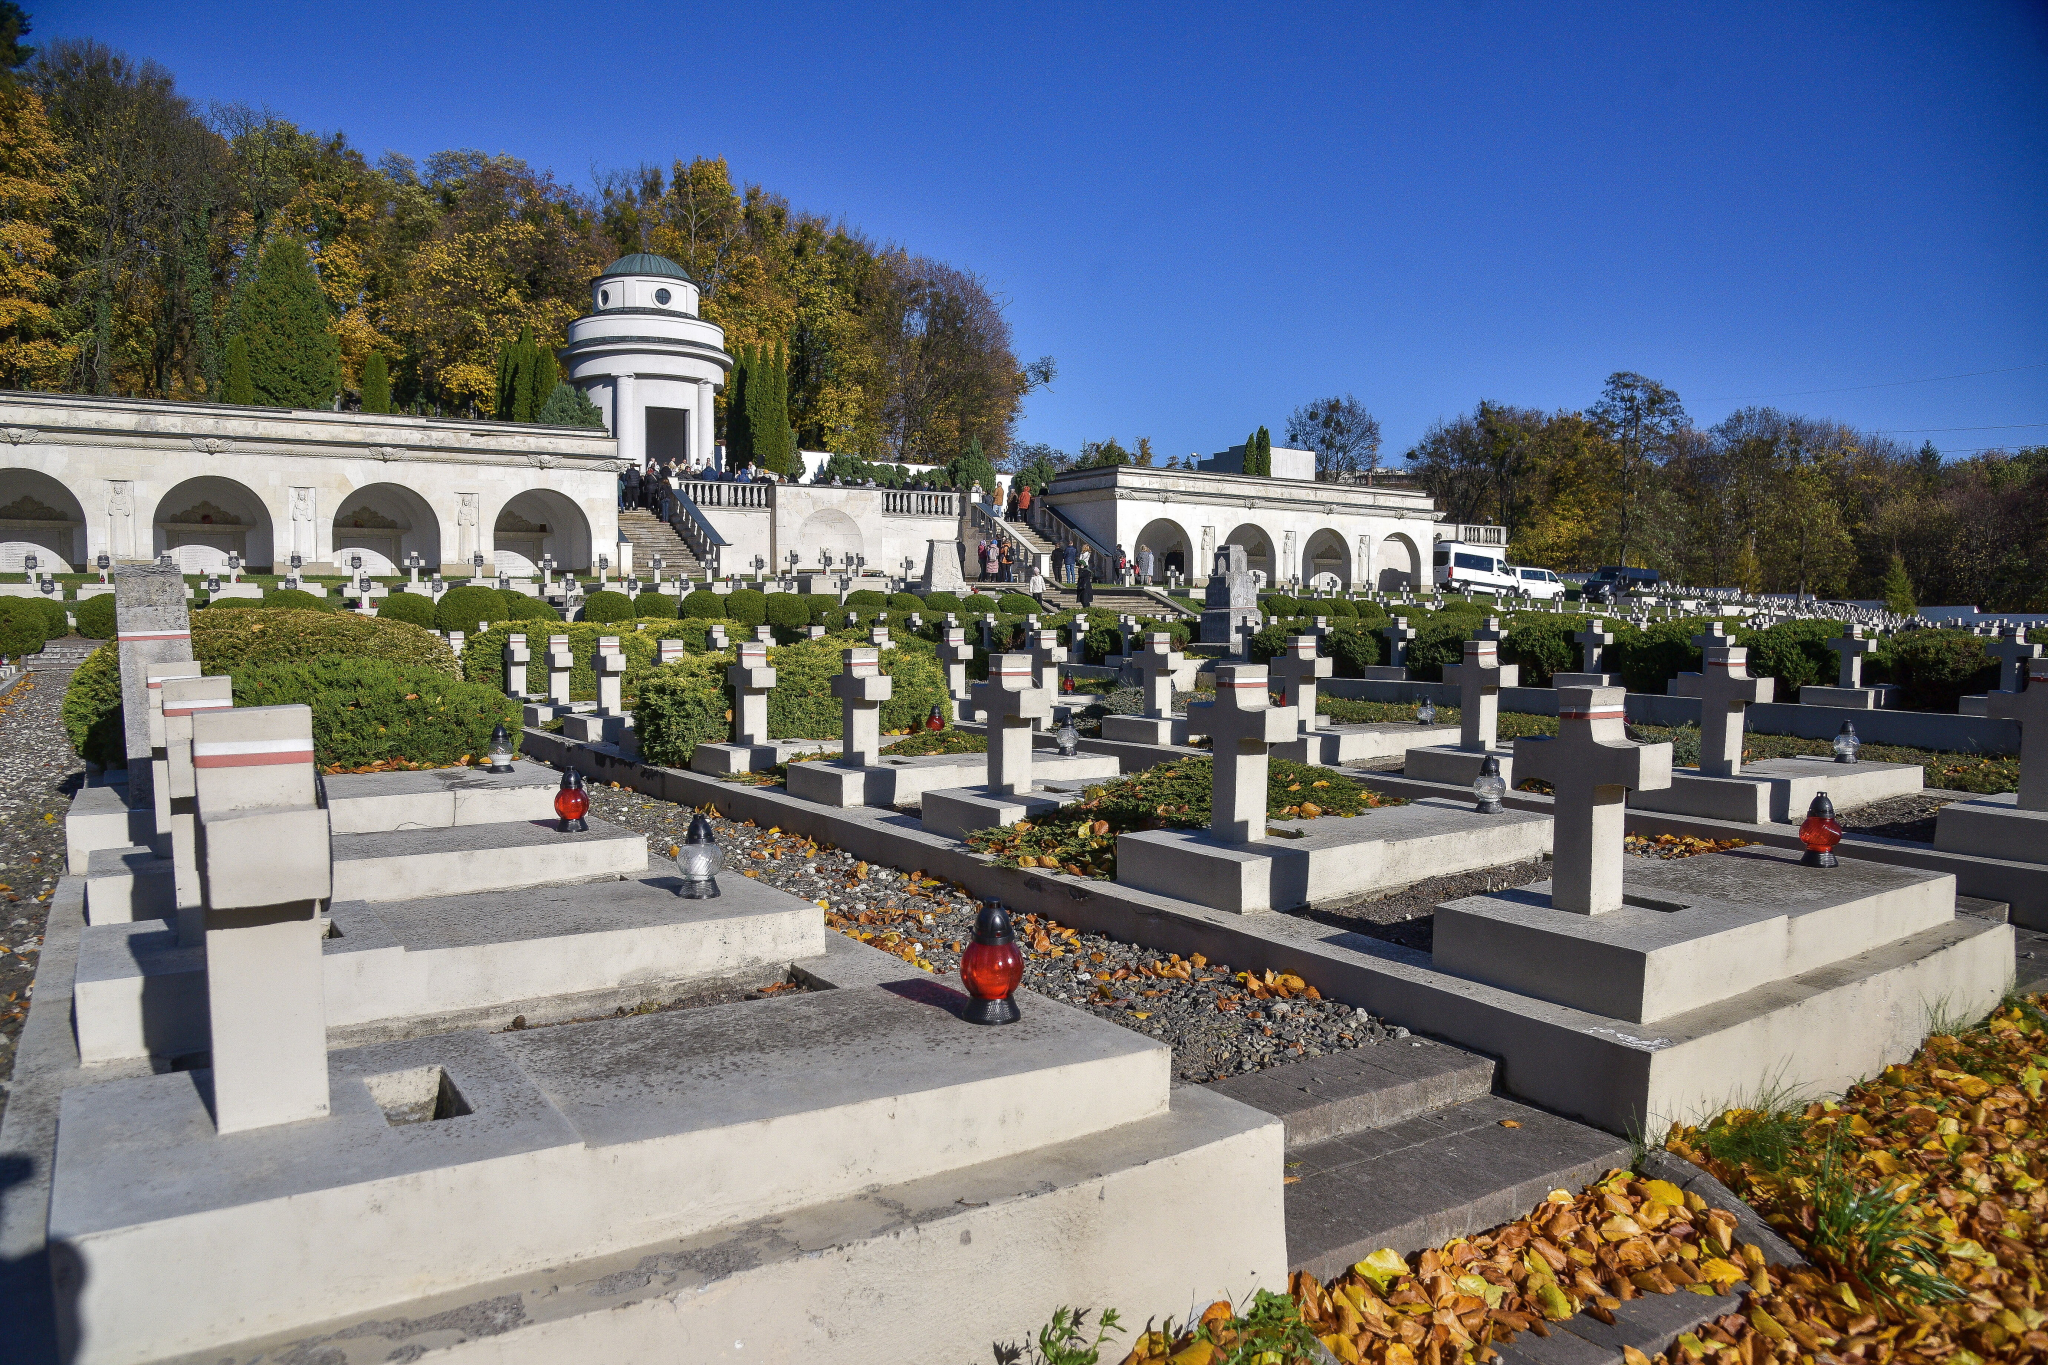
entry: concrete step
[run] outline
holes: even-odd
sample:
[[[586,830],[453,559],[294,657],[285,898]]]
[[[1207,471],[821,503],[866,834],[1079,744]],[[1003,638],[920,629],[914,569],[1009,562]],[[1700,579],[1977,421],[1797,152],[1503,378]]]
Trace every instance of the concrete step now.
[[[1548,1338],[1524,1332],[1512,1344],[1496,1347],[1502,1365],[1623,1365],[1629,1346],[1652,1358],[1670,1349],[1675,1338],[1715,1318],[1743,1311],[1745,1295],[1700,1294],[1683,1290],[1668,1295],[1646,1294],[1624,1302],[1613,1310],[1614,1324],[1604,1324],[1584,1312],[1564,1323],[1548,1324]]]
[[[1210,1088],[1282,1119],[1286,1127],[1286,1145],[1289,1151],[1400,1122],[1440,1108],[1480,1099],[1491,1093],[1496,1065],[1491,1059],[1434,1041],[1407,1038],[1270,1068],[1208,1084]]]
[[[544,819],[554,816],[553,801],[561,776],[553,770],[527,759],[515,759],[512,773],[496,774],[477,766],[420,771],[326,776],[323,780],[334,834],[353,834]]]
[[[550,819],[333,835],[334,900],[384,902],[584,881],[602,877],[639,877],[648,870],[645,836],[590,818],[588,832],[560,833]]]

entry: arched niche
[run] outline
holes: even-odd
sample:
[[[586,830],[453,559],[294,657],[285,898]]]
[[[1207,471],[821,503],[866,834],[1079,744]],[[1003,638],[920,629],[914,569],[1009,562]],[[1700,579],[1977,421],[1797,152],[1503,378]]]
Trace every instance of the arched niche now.
[[[519,493],[502,505],[493,523],[493,552],[486,555],[487,564],[498,572],[520,577],[538,574],[541,556],[552,555],[556,570],[584,572],[593,567],[590,525],[579,507],[569,498],[553,490],[535,489]]]
[[[825,564],[828,559],[831,567],[843,567],[865,552],[865,539],[859,524],[842,509],[824,508],[810,514],[799,526],[790,549],[800,554],[799,564]]]
[[[379,483],[352,490],[342,501],[332,523],[333,563],[347,567],[353,554],[362,556],[365,571],[380,577],[403,573],[406,555],[419,554],[428,573],[438,569],[441,540],[438,519],[431,506],[418,493],[396,484]]]
[[[273,532],[270,514],[259,495],[238,481],[218,476],[202,476],[177,483],[159,499],[152,516],[153,554],[171,553],[184,574],[224,571],[229,553],[239,554],[245,569],[266,572],[273,564]]]
[[[0,468],[0,573],[23,573],[25,555],[34,554],[38,560],[38,572],[71,572],[89,562],[87,528],[81,502],[58,480],[34,470]]]
[[[1164,581],[1168,571],[1178,572],[1186,582],[1193,560],[1194,541],[1185,528],[1170,518],[1158,518],[1148,523],[1139,533],[1131,552],[1134,561],[1143,550],[1150,549],[1154,556],[1154,581]]]
[[[1418,586],[1422,558],[1413,540],[1404,533],[1395,533],[1381,540],[1376,557],[1379,589],[1389,591]]]
[[[1322,590],[1343,591],[1350,586],[1352,574],[1351,556],[1342,533],[1327,528],[1313,533],[1304,547],[1300,576],[1308,585]]]
[[[1273,543],[1264,530],[1256,524],[1246,523],[1233,530],[1225,538],[1224,544],[1236,544],[1245,548],[1248,562],[1247,567],[1255,576],[1261,589],[1275,581],[1276,565]]]

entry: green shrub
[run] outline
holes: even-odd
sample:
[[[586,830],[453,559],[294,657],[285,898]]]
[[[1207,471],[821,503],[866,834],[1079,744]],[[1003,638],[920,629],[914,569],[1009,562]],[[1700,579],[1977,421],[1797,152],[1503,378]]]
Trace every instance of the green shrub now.
[[[734,701],[723,674],[733,655],[706,652],[654,673],[639,686],[633,714],[644,757],[652,763],[685,768],[698,743],[724,741],[730,737],[730,722],[725,718]],[[799,641],[769,650],[769,665],[777,670],[777,688],[769,694],[769,734],[776,738],[838,738],[841,734],[841,703],[830,691],[830,681],[843,671],[842,652],[849,640]],[[892,699],[881,706],[881,727],[886,730],[919,726],[935,705],[949,722],[952,714],[936,652],[922,642],[906,642],[880,652],[881,671],[893,678]]]
[[[767,624],[787,630],[801,631],[811,623],[811,610],[808,597],[793,593],[776,593],[767,595],[765,610]]]
[[[0,656],[16,658],[41,652],[49,636],[46,615],[29,599],[14,597],[0,597]]]
[[[577,619],[597,623],[612,623],[635,620],[636,613],[633,601],[626,593],[610,590],[601,590],[586,595]]]
[[[378,603],[378,617],[407,622],[425,628],[434,628],[437,621],[436,605],[430,597],[424,594],[407,592],[393,592]],[[305,593],[290,593],[296,597],[304,597],[310,602],[322,601]],[[272,605],[267,597],[264,604]]]
[[[1616,630],[1616,639],[1608,652],[1610,661],[1606,671],[1620,673],[1625,688],[1635,692],[1663,694],[1668,681],[1685,671],[1698,671],[1701,665],[1702,652],[1689,641],[1703,632],[1706,623],[1700,619],[1684,618],[1655,623],[1643,630]]]
[[[75,613],[77,633],[88,638],[112,640],[116,633],[115,598],[113,593],[104,593],[77,603]]]
[[[331,656],[303,662],[245,667],[233,673],[235,703],[248,706],[303,704],[311,707],[316,760],[325,769],[346,771],[381,762],[400,761],[413,766],[444,767],[484,754],[494,727],[502,723],[515,738],[519,731],[519,704],[486,684],[457,682],[432,669],[400,667],[382,660]]]
[[[507,600],[505,620],[514,621],[535,620],[559,623],[561,618],[556,609],[540,598],[516,592],[506,593]]]
[[[682,601],[679,608],[679,616],[703,619],[725,619],[725,597],[706,589],[697,589],[690,592]]]
[[[70,677],[61,707],[62,721],[71,747],[82,759],[108,768],[125,765],[125,733],[121,711],[121,679],[117,644],[110,641],[90,653]]]
[[[60,598],[38,596],[34,598],[12,599],[30,604],[43,617],[47,639],[59,639],[71,633],[68,604]]]
[[[503,649],[510,633],[526,633],[535,657],[529,672],[529,684],[546,673],[540,653],[547,634],[567,635],[573,662],[570,679],[570,693],[572,700],[595,700],[597,680],[590,664],[600,637],[616,634],[628,664],[621,687],[628,705],[641,682],[657,670],[655,662],[660,639],[680,640],[691,653],[702,653],[708,649],[708,630],[720,624],[735,638],[741,630],[738,622],[686,618],[673,621],[648,621],[644,629],[621,628],[620,624],[581,622],[554,625],[552,629],[538,634],[515,622],[494,626],[491,630],[466,640],[463,655],[463,676],[470,681],[486,683],[502,692],[504,684]],[[731,662],[730,650],[722,657]]]
[[[1262,598],[1260,602],[1260,609],[1269,617],[1290,617],[1302,615],[1306,609],[1300,601],[1289,595],[1281,593],[1271,593]]]
[[[1009,592],[1003,594],[998,598],[995,609],[1000,614],[1020,616],[1040,612],[1041,608],[1036,600],[1025,594]]]
[[[274,663],[301,663],[329,654],[384,660],[404,668],[428,668],[452,680],[457,677],[456,661],[446,641],[410,623],[346,612],[318,612],[277,610],[257,612],[202,612],[193,614],[191,627],[194,656],[208,673],[232,673],[246,667]]]
[[[1825,643],[1840,635],[1842,627],[1836,622],[1821,620],[1801,620],[1780,623],[1763,630],[1744,629],[1734,632],[1737,643],[1749,649],[1749,670],[1752,676],[1777,678],[1777,696],[1780,701],[1795,702],[1798,689],[1804,685],[1835,682],[1838,670],[1838,658]]]
[[[290,610],[333,611],[337,604],[331,599],[298,589],[274,589],[267,592],[261,602],[263,607]],[[431,628],[435,625],[432,598],[419,594],[394,594],[390,597],[405,596],[415,602],[424,603],[426,608],[426,619],[420,620],[411,615],[401,614],[394,618]],[[386,614],[380,605],[380,615]]]
[[[1578,618],[1524,615],[1513,620],[1502,643],[1503,660],[1519,664],[1521,686],[1548,687],[1555,673],[1576,671],[1577,647],[1571,636],[1584,627]]]
[[[1469,616],[1440,612],[1418,622],[1411,621],[1417,631],[1409,645],[1405,661],[1412,677],[1429,681],[1441,681],[1443,666],[1462,660],[1463,643],[1477,627],[1478,621]]]
[[[1333,621],[1348,618],[1355,619],[1359,613],[1356,605],[1349,599],[1340,597],[1322,602],[1317,604],[1319,610],[1331,617]]]
[[[904,592],[889,595],[887,605],[890,609],[907,612],[923,610],[924,601],[915,594]]]
[[[261,609],[267,605],[263,600],[246,598],[219,598],[197,602],[194,607],[209,610]]]
[[[1327,638],[1324,646],[1334,662],[1333,674],[1339,676],[1362,677],[1364,668],[1378,666],[1382,658],[1381,640],[1352,619],[1334,622],[1332,634]]]
[[[1998,686],[1999,662],[1985,651],[1983,638],[1961,630],[1922,630],[1903,633],[1889,642],[1891,680],[1902,688],[1902,698],[1909,709],[1954,712],[1960,696],[1987,691]]]
[[[642,591],[633,601],[633,609],[638,619],[656,619],[673,621],[677,619],[678,609],[677,598],[655,591],[650,588]]]
[[[965,609],[960,598],[953,593],[942,591],[936,591],[925,596],[922,600],[920,609],[928,615],[936,615],[942,618],[947,613],[959,614]]]
[[[723,615],[748,627],[748,632],[767,621],[767,594],[755,589],[739,589],[728,595]]]
[[[508,619],[507,594],[494,588],[478,586],[457,586],[446,591],[436,605],[436,621],[438,628],[445,632],[461,632],[466,635],[478,633],[480,624]]]
[[[883,593],[871,590],[859,590],[849,593],[845,600],[844,607],[853,610],[877,610],[886,608],[890,603]]]
[[[836,618],[843,617],[843,610],[836,596],[828,594],[811,594],[803,597],[808,613],[807,624],[833,625]]]

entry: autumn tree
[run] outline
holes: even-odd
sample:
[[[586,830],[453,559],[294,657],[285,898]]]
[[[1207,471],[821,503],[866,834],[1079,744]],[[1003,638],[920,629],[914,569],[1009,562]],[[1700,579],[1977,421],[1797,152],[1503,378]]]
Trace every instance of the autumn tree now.
[[[1601,398],[1587,413],[1603,426],[1612,444],[1619,509],[1616,562],[1627,565],[1632,538],[1640,532],[1634,521],[1635,508],[1673,434],[1689,423],[1677,394],[1658,382],[1635,373],[1623,371],[1609,375]]]
[[[57,318],[52,303],[59,283],[54,267],[57,249],[51,225],[52,216],[67,187],[66,159],[37,94],[11,86],[0,91],[0,374],[9,388],[39,387],[60,382],[76,354],[76,347],[57,337]]]

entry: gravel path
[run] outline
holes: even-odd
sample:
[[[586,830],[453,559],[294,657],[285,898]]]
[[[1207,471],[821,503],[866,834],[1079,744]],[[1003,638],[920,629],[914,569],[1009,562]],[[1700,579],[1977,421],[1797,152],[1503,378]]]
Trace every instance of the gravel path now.
[[[1229,965],[1163,954],[1026,915],[1017,922],[1027,987],[1170,1044],[1176,1084],[1202,1083],[1308,1057],[1405,1038],[1408,1034],[1341,1003],[1321,999],[1295,977],[1243,979]],[[921,871],[865,863],[842,851],[748,822],[715,819],[715,835],[728,854],[727,875],[747,875],[823,906],[828,924],[944,977],[957,976],[960,949],[970,940],[979,903],[961,887],[923,876]],[[591,787],[593,815],[649,835],[651,850],[663,854],[685,834],[692,811],[625,788]]]
[[[1967,799],[1971,793],[1931,789],[1888,799],[1837,816],[1838,821],[1847,829],[1878,836],[1931,843],[1934,837],[1935,817],[1940,808],[1959,799]]]
[[[1378,893],[1340,904],[1320,907],[1304,913],[1308,919],[1428,953],[1432,949],[1434,909],[1440,904],[1465,897],[1527,884],[1548,878],[1548,866],[1542,859],[1535,859],[1432,878],[1392,892]]]
[[[28,674],[0,697],[0,1078],[11,1078],[16,1045],[26,1016],[43,933],[48,900],[64,870],[64,818],[71,796],[82,782],[83,766],[64,737],[60,715],[65,686],[88,641],[53,641],[50,660],[38,659]],[[0,1089],[0,1112],[4,1112],[5,1092]]]

